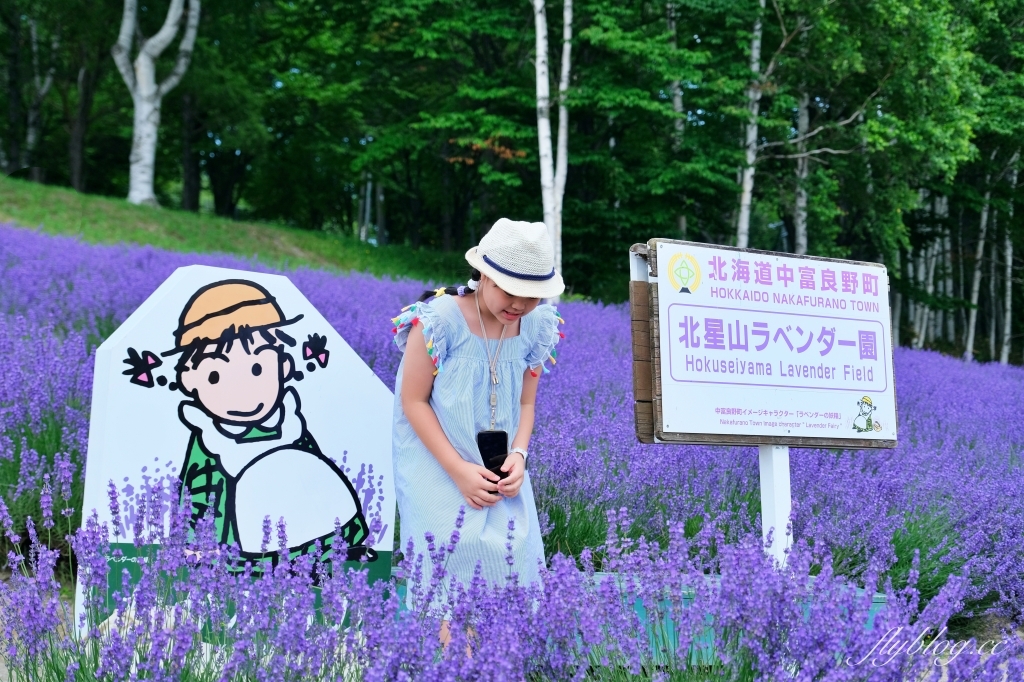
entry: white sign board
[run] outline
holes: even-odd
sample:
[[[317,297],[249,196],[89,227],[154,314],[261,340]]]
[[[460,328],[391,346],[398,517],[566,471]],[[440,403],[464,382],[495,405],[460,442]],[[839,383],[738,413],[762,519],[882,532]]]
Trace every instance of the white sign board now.
[[[214,513],[218,540],[239,547],[240,558],[257,565],[275,558],[265,551],[264,519],[273,524],[268,552],[278,551],[278,522],[284,520],[290,554],[311,553],[318,542],[334,565],[363,558],[371,574],[390,575],[395,507],[391,458],[392,394],[287,277],[192,265],[176,271],[97,349],[83,508],[97,511],[101,522],[118,526],[118,547],[131,560],[134,523],[144,496],[164,494],[166,505],[190,504],[194,518]],[[120,523],[115,523],[108,504],[108,486],[118,489]],[[347,548],[331,547],[339,527]]]
[[[888,280],[884,265],[797,256],[667,240],[651,240],[656,252],[659,332],[661,420],[657,431],[676,440],[874,447],[894,447],[897,435]]]

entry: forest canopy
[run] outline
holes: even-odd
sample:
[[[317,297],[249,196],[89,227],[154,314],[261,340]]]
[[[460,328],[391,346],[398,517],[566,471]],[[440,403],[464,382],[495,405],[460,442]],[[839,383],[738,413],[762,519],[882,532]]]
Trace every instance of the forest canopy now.
[[[560,205],[564,273],[572,292],[614,302],[626,297],[626,249],[634,242],[663,237],[882,262],[890,267],[899,340],[1005,362],[1022,325],[1014,324],[1013,297],[1019,297],[1020,212],[1013,209],[1024,130],[1024,0],[676,0],[665,2],[586,0],[544,2],[521,0],[206,0],[181,81],[162,96],[152,187],[159,205],[345,234],[365,241],[449,251],[466,250],[499,217],[542,220],[536,6],[546,20],[551,129],[566,116],[564,192]],[[6,78],[0,97],[1,170],[85,192],[127,197],[135,97],[112,55],[127,0],[0,0],[0,69]],[[155,62],[157,83],[178,69],[193,0],[137,0],[137,46],[159,32],[174,1],[182,6],[176,39]]]

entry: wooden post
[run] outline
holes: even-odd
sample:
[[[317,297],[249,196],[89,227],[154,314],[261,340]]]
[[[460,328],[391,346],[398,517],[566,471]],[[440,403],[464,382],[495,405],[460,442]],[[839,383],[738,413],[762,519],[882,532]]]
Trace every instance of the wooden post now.
[[[638,441],[645,443],[655,443],[655,431],[653,401],[653,371],[651,359],[651,351],[649,293],[649,267],[646,244],[634,244],[629,253],[631,278],[630,285],[630,312],[632,332],[633,386],[634,398],[635,426]]]

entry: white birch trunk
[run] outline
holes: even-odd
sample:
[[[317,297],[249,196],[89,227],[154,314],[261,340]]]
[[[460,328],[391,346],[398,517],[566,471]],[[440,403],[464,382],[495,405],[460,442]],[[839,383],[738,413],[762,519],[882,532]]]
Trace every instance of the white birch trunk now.
[[[959,212],[957,224],[957,254],[958,276],[954,282],[954,290],[957,298],[965,299],[966,293],[965,256],[963,230],[963,217],[964,209],[961,205]],[[967,324],[965,309],[959,306],[955,311],[957,332],[953,342],[959,342],[962,338],[966,343],[966,330]]]
[[[545,0],[532,0],[535,19],[535,68],[539,165],[543,215],[543,219],[554,242],[553,228],[555,207],[554,196],[554,167],[550,113],[550,78],[548,60],[548,42]]]
[[[936,295],[942,296],[944,291],[944,281],[942,280],[943,260],[942,220],[943,196],[937,195],[932,198],[931,207],[933,218],[931,232],[938,235],[935,240],[935,270],[934,291]],[[940,337],[943,326],[943,310],[933,308],[930,317],[928,332],[928,343],[933,342]]]
[[[559,84],[559,110],[557,147],[555,163],[554,183],[555,223],[552,231],[555,256],[555,269],[562,272],[562,209],[567,173],[569,118],[566,100],[571,76],[571,57],[573,14],[573,0],[563,0],[563,40],[561,60],[561,70]]]
[[[670,91],[672,98],[673,111],[676,115],[674,123],[673,149],[678,150],[681,143],[685,128],[685,122],[682,117],[683,107],[683,99],[680,80],[676,79],[671,82]],[[670,45],[673,51],[677,50],[678,44],[676,13],[676,5],[670,1],[667,5],[667,25],[670,36]]]
[[[944,236],[945,280],[945,296],[951,299],[954,295],[954,291],[951,239],[950,230],[947,226]],[[945,340],[951,343],[955,342],[956,337],[955,322],[955,316],[952,310],[947,310],[945,317]]]
[[[376,196],[376,239],[378,245],[386,245],[388,241],[386,209],[385,192],[385,188],[383,184],[378,181]]]
[[[677,152],[681,146],[685,128],[685,121],[682,116],[683,110],[683,99],[680,79],[671,81],[670,89],[672,97],[673,112],[677,116],[674,120],[674,130],[672,140],[672,149]],[[678,47],[678,38],[676,18],[676,5],[670,1],[667,5],[667,24],[670,35],[670,46],[674,52]],[[680,239],[686,239],[686,215],[679,213],[676,217],[677,227]]]
[[[984,197],[979,226],[979,234],[976,248],[973,274],[971,288],[970,302],[971,306],[968,317],[966,343],[963,359],[969,362],[973,361],[975,338],[978,312],[977,307],[980,291],[982,271],[982,261],[989,217],[991,194],[991,189],[987,187]],[[986,187],[989,183],[987,177]]]
[[[997,287],[996,281],[998,252],[997,248],[998,242],[998,210],[992,214],[992,227],[991,231],[993,244],[989,261],[989,320],[988,341],[990,361],[994,360],[996,355],[996,344],[998,304],[996,295]]]
[[[117,42],[111,49],[112,56],[132,97],[134,107],[132,148],[130,156],[129,188],[128,201],[134,204],[158,205],[154,190],[155,163],[162,98],[177,85],[186,72],[191,59],[200,16],[200,0],[189,0],[185,32],[180,43],[174,69],[160,84],[156,80],[156,61],[175,38],[184,12],[184,0],[171,0],[163,26],[157,33],[148,39],[139,39],[138,54],[133,64],[130,59],[133,38],[139,31],[137,23],[137,0],[124,0],[122,21]]]
[[[934,295],[934,276],[936,263],[938,259],[938,242],[933,242],[929,247],[927,254],[926,291],[929,296]],[[935,310],[930,306],[924,306],[924,318],[922,326],[922,339],[919,347],[923,347],[924,343],[934,341],[934,326]]]
[[[906,280],[912,287],[915,286],[917,281],[916,276],[913,247],[908,249],[906,264]],[[916,326],[916,312],[917,304],[912,297],[907,300],[908,320],[910,324],[912,334]],[[910,346],[913,346],[914,339],[912,337]]]
[[[1014,204],[1013,198],[1011,198],[1008,209],[1008,218],[1004,241],[1004,318],[1003,335],[1000,353],[1000,364],[1005,365],[1009,364],[1009,358],[1012,342],[1012,321],[1013,245],[1010,228],[1013,224]],[[1018,172],[1015,168],[1011,173],[1012,197],[1014,197],[1018,178]]]
[[[372,175],[368,175],[366,184],[364,190],[364,197],[363,202],[364,212],[361,217],[359,233],[359,240],[364,243],[367,239],[371,218],[373,190],[373,186]]]
[[[902,307],[903,299],[902,294],[897,292],[894,296],[894,302],[892,310],[892,323],[891,323],[893,343],[894,348],[900,347],[900,328],[902,312]]]
[[[30,18],[29,22],[33,72],[33,95],[27,113],[26,138],[22,151],[21,166],[24,167],[33,165],[33,156],[40,137],[42,104],[52,87],[56,68],[55,63],[56,54],[60,45],[60,37],[59,30],[54,33],[51,44],[50,61],[51,65],[44,78],[40,72],[37,22]]]
[[[935,291],[938,297],[944,296],[945,286],[945,282],[941,275],[945,268],[944,261],[945,256],[944,247],[944,243],[941,236],[937,239],[936,248],[936,270]],[[945,309],[939,308],[934,310],[931,319],[931,325],[929,329],[929,341],[932,342],[938,339],[942,339],[944,335],[945,323]]]
[[[155,162],[161,111],[161,101],[143,91],[140,95],[134,96],[133,139],[130,162],[128,202],[133,204],[158,205],[154,190]],[[137,69],[141,80],[153,69]]]
[[[365,210],[365,198],[366,198],[364,181],[366,180],[367,174],[364,170],[360,183],[357,185],[358,191],[357,195],[358,199],[355,220],[352,226],[354,239],[358,239],[360,234],[363,223],[363,218]]]
[[[807,251],[808,238],[807,233],[807,214],[808,198],[806,187],[806,181],[809,174],[809,157],[801,156],[797,159],[796,180],[796,191],[794,215],[795,247],[794,252],[798,255],[805,255]],[[807,145],[804,139],[809,129],[809,96],[807,92],[802,92],[798,104],[798,136],[800,140],[797,145],[799,155],[807,152]]]
[[[762,14],[766,4],[765,0],[759,0],[759,12],[755,22],[751,42],[750,61],[751,81],[746,93],[747,97],[748,119],[745,132],[745,164],[741,174],[741,191],[739,216],[737,224],[737,247],[747,248],[749,241],[749,231],[756,156],[757,152],[759,104],[761,96],[760,72],[761,68]]]
[[[938,278],[940,271],[939,265],[941,257],[941,241],[936,241],[933,248],[932,263],[931,262],[930,291],[931,294],[941,294],[941,283]],[[927,330],[927,342],[930,344],[935,342],[941,329],[942,315],[942,310],[932,307],[929,312]]]
[[[935,198],[934,209],[940,232],[939,247],[941,262],[941,283],[936,287],[943,297],[952,297],[952,273],[950,247],[950,240],[948,226],[948,197],[940,195]],[[953,335],[951,330],[952,312],[947,310],[937,311],[937,319],[935,336],[951,342]]]
[[[682,116],[683,110],[683,102],[681,84],[679,80],[672,81],[673,111],[677,116],[674,121],[674,125],[677,139],[676,146],[679,146],[685,130],[685,121]]]
[[[573,14],[572,0],[563,0],[563,35],[562,58],[559,84],[557,152],[552,149],[550,80],[548,55],[549,47],[545,0],[532,0],[535,20],[535,66],[538,142],[543,218],[552,242],[555,258],[555,269],[562,271],[562,206],[567,173],[568,141],[568,114],[566,98],[571,76],[571,49]]]
[[[927,307],[924,303],[917,303],[915,306],[915,314],[913,326],[914,334],[914,339],[912,345],[915,348],[921,348],[923,344],[923,325]],[[926,247],[918,252],[917,261],[915,266],[916,276],[916,285],[919,290],[925,289],[928,247]]]

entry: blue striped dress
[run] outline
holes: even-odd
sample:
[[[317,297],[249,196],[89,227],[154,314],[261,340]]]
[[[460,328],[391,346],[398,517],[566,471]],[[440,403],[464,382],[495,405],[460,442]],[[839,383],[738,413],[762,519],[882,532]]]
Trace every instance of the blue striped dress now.
[[[468,586],[479,562],[483,579],[501,586],[514,571],[522,585],[537,581],[544,553],[529,471],[516,498],[501,498],[495,506],[474,511],[465,501],[454,482],[414,432],[400,404],[404,359],[398,370],[395,389],[393,440],[393,460],[403,553],[412,539],[416,554],[427,555],[425,533],[433,533],[439,548],[447,545],[461,507],[466,511],[455,552],[446,560],[446,572]],[[451,444],[465,460],[482,466],[475,435],[490,426],[490,378],[483,338],[473,334],[454,297],[445,295],[428,303],[416,303],[396,318],[396,344],[403,353],[414,319],[421,321],[431,358],[437,369],[429,402]],[[507,431],[510,447],[517,433],[524,372],[529,367],[536,370],[555,355],[554,347],[560,337],[558,327],[561,319],[553,306],[543,304],[521,319],[519,336],[504,339],[497,365],[498,374],[496,428]],[[431,569],[429,558],[424,556],[423,586],[430,585]],[[510,518],[514,520],[511,543],[512,565],[507,562]],[[498,341],[491,339],[492,355]],[[405,571],[412,573],[411,561]]]

